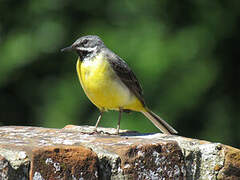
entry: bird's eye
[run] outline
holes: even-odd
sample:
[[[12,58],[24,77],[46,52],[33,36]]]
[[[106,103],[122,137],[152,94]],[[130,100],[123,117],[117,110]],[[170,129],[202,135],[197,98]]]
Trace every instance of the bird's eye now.
[[[82,43],[83,45],[87,44],[88,40],[86,39],[85,40],[84,39]]]

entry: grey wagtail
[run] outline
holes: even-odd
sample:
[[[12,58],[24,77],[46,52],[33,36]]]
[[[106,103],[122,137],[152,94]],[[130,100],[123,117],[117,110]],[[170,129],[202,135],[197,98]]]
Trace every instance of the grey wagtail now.
[[[119,132],[121,116],[122,112],[135,111],[141,112],[143,114],[158,128],[164,133],[169,134],[177,134],[177,131],[157,115],[147,108],[144,100],[141,86],[135,75],[126,62],[113,52],[106,47],[103,42],[98,36],[94,35],[89,35],[78,38],[71,46],[61,49],[61,51],[68,51],[73,50],[77,52],[78,58],[76,67],[79,79],[82,87],[85,93],[92,103],[100,110],[100,114],[98,118],[95,126],[95,130],[97,130],[97,127],[101,119],[103,112],[110,110],[115,110],[119,111],[119,115],[117,127],[117,135]]]

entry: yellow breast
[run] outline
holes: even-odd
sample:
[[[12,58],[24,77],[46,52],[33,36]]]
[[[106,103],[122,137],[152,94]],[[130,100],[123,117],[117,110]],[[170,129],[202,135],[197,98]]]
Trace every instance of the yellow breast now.
[[[116,74],[107,60],[104,56],[101,54],[90,60],[85,60],[82,62],[78,58],[77,65],[77,70],[80,82],[85,92],[85,93],[92,102],[94,104],[99,108],[103,110],[107,110],[108,109],[113,110],[117,110],[120,108],[133,110],[138,111],[142,110],[142,105],[136,97],[123,83]]]

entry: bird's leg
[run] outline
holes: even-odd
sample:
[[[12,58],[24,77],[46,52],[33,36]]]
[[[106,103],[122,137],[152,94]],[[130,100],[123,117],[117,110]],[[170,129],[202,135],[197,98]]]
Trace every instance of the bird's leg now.
[[[120,107],[119,110],[119,115],[117,127],[117,134],[119,134],[120,124],[121,116],[123,111]]]
[[[100,110],[100,114],[97,120],[94,131],[97,131],[97,128],[100,121],[102,117],[103,112],[104,111]]]

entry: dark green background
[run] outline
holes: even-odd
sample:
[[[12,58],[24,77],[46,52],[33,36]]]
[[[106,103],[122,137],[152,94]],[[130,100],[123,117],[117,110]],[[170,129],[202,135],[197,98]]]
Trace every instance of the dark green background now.
[[[8,0],[0,0],[0,125],[28,125],[61,128],[68,124],[85,125],[94,125],[98,115],[98,111],[85,96],[77,78],[75,67],[77,55],[73,53],[61,53],[60,49],[73,43],[78,37],[89,34],[99,35],[104,41],[107,46],[128,62],[143,86],[146,102],[151,109],[165,119],[179,131],[180,135],[223,143],[239,147],[240,137],[239,100],[239,57],[237,57],[239,50],[240,5],[239,0],[198,0],[194,1],[188,0],[160,0],[145,1],[141,0],[124,0],[120,1],[106,0],[79,1],[75,0],[30,0],[26,1]],[[143,132],[160,132],[143,115],[134,112],[123,116],[121,128],[136,130]],[[114,112],[104,113],[103,119],[99,126],[116,127],[118,114]]]

